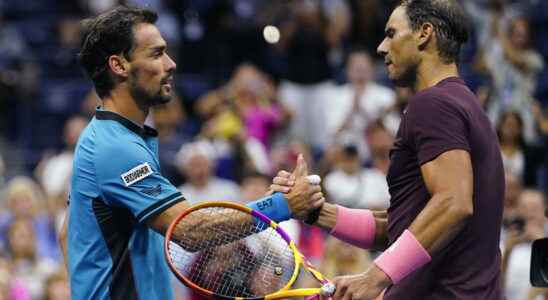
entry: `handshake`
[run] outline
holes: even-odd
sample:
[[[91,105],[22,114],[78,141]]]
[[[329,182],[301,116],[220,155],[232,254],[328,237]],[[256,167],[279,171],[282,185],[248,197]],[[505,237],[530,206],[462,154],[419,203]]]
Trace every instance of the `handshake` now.
[[[317,214],[324,203],[325,199],[320,186],[321,178],[317,175],[308,175],[308,167],[302,155],[299,155],[295,169],[292,173],[285,171],[279,171],[270,187],[270,194],[277,192],[283,193],[291,212],[293,218],[305,221],[313,214]]]

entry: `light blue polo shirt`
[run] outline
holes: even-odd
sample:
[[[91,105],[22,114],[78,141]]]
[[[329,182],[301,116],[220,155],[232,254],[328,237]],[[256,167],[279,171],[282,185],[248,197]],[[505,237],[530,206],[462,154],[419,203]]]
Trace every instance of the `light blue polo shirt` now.
[[[161,212],[184,199],[179,191],[166,179],[160,173],[157,136],[156,130],[146,126],[143,128],[115,113],[98,109],[94,118],[83,132],[76,146],[70,195],[68,233],[68,259],[72,299],[173,299],[169,272],[163,253],[163,237],[148,227],[146,222]]]

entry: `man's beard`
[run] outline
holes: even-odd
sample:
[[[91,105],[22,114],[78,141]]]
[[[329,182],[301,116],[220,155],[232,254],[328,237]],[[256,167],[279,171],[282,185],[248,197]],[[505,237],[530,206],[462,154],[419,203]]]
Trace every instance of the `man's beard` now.
[[[412,65],[406,69],[405,70],[399,77],[392,80],[395,85],[399,87],[408,87],[414,90],[417,79],[417,73],[418,65]]]
[[[147,91],[141,86],[138,83],[138,70],[133,70],[130,75],[129,88],[129,92],[136,102],[138,106],[142,109],[147,109],[153,106],[168,103],[171,99],[171,94],[166,95],[162,95],[162,85],[156,93],[152,94]]]

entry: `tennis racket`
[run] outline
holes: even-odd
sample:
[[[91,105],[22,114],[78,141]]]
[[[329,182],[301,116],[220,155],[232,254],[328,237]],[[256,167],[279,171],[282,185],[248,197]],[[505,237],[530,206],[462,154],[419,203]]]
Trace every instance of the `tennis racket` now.
[[[165,238],[164,250],[168,265],[178,279],[188,287],[210,299],[267,299],[284,299],[317,295],[330,296],[334,294],[335,286],[313,267],[298,250],[294,243],[278,224],[259,212],[245,206],[229,202],[206,202],[191,207],[176,218],[168,228]],[[292,289],[302,268],[313,276],[321,285],[317,288],[308,288]],[[192,237],[180,229],[198,228],[201,220],[222,220],[235,220],[231,222],[214,222],[206,226],[199,227],[201,237],[198,242],[195,233]]]

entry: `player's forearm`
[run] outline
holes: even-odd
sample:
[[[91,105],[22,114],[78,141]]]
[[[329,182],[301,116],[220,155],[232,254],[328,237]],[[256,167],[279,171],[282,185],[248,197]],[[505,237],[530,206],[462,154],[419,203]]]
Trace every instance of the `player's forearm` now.
[[[473,213],[472,198],[468,199],[462,198],[463,193],[440,192],[442,193],[435,193],[426,206],[416,218],[409,228],[402,233],[391,245],[389,250],[385,251],[378,257],[374,260],[375,265],[385,273],[395,285],[411,273],[420,268],[432,260],[432,256],[436,254],[439,250],[447,245],[462,229],[466,225],[466,221]]]
[[[316,225],[330,232],[335,226],[336,225],[337,217],[337,209],[335,205],[333,204],[328,203],[324,203],[320,212],[319,218],[318,219],[315,225]]]
[[[253,222],[251,215],[243,213],[239,214],[227,214],[221,209],[207,213],[192,213],[192,215],[185,217],[176,224],[171,237],[176,241],[180,241],[184,240],[185,250],[190,251],[198,251],[206,246],[217,245],[217,243],[211,241],[212,237],[210,233],[212,228],[221,228],[228,232],[232,231],[236,232],[240,231],[244,223],[252,224]],[[175,219],[177,219],[183,212],[189,208],[188,203],[184,202],[180,202],[167,209],[148,222],[148,225],[154,230],[165,236],[169,227]],[[232,242],[230,241],[222,241],[220,244]]]
[[[194,252],[208,247],[217,246],[230,243],[251,234],[257,233],[267,228],[268,224],[260,221],[249,213],[229,208],[223,209],[219,207],[213,210],[203,210],[199,208],[195,208],[181,219],[178,220],[170,237],[177,241],[184,241],[185,250]],[[280,192],[263,198],[247,204],[248,208],[261,213],[270,219],[278,223],[290,219],[292,211],[289,207],[288,201]],[[188,207],[187,203],[182,202],[168,209],[151,221],[149,225],[159,232],[165,235],[169,227]],[[218,240],[216,236],[211,234],[216,230],[221,230],[225,233],[229,233],[230,239]],[[301,197],[297,190],[295,193],[286,195],[291,199],[295,197]]]
[[[240,214],[228,214],[219,209],[219,211],[197,218],[195,217],[187,218],[182,222],[178,223],[174,230],[173,235],[175,240],[184,240],[185,250],[193,252],[207,248],[227,244],[240,239],[246,235],[242,232],[242,228],[253,228],[253,217],[249,214],[242,213]],[[211,234],[214,228],[221,228],[224,232],[233,234],[227,234],[228,238],[220,240],[217,236]],[[249,235],[255,232],[250,230],[246,233]]]
[[[432,197],[426,206],[410,226],[409,229],[424,248],[432,255],[449,243],[464,227],[467,221],[473,214],[473,206],[472,199],[466,199],[467,196],[461,194],[450,192],[436,194]]]
[[[388,242],[386,232],[387,220],[385,211],[371,211],[373,215],[374,219],[374,224],[375,230],[374,235],[374,241],[371,249],[377,250],[381,250],[387,248]],[[333,232],[338,220],[337,213],[337,206],[333,204],[328,203],[324,203],[317,222],[316,225],[328,231],[329,232]],[[355,223],[356,228],[361,228],[364,226],[370,226],[366,224],[361,222],[356,224]],[[357,240],[364,237],[356,237]]]

